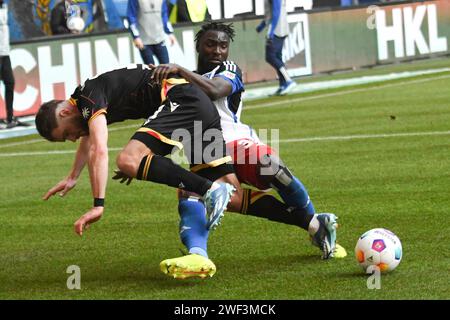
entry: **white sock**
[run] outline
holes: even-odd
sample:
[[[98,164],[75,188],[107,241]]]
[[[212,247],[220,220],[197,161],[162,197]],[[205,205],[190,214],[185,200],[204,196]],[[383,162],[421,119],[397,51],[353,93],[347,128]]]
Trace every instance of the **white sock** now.
[[[190,254],[197,254],[202,256],[206,258],[208,258],[207,252],[203,249],[199,247],[192,247],[189,251]]]
[[[287,72],[286,68],[285,67],[281,67],[279,70],[280,72],[283,76],[286,82],[288,82],[292,81],[290,77]]]

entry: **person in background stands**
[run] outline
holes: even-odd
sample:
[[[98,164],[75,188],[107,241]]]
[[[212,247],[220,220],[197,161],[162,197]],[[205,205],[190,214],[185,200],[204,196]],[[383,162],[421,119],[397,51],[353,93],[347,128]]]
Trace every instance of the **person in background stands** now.
[[[177,23],[190,22],[200,22],[211,19],[210,13],[209,13],[206,0],[168,0],[170,21],[173,24]]]
[[[287,19],[286,0],[265,0],[265,19],[257,26],[256,31],[260,34],[268,25],[268,31],[266,40],[265,55],[266,61],[276,70],[279,80],[279,87],[273,95],[284,95],[293,89],[296,85],[295,81],[292,80],[288,74],[284,63],[282,59],[282,51],[284,42],[289,33],[289,29]]]
[[[167,48],[165,44],[166,34],[169,38],[170,45],[174,44],[176,39],[173,33],[173,29],[168,18],[168,10],[166,0],[128,0],[127,15],[135,45],[139,50],[142,58],[145,64],[154,64],[153,54],[157,57],[159,63],[164,64],[169,62],[169,57]]]
[[[0,0],[0,78],[3,82],[5,87],[4,101],[5,101],[7,120],[6,118],[6,128],[12,128],[18,125],[18,122],[13,119],[13,109],[14,89],[15,81],[12,68],[9,54],[10,54],[9,32],[8,19],[8,11],[7,4],[5,4],[3,0]]]
[[[66,8],[65,1],[63,0],[58,3],[51,11],[51,21],[50,19],[51,30],[53,35],[64,34],[69,34],[72,32],[71,31],[67,26]]]

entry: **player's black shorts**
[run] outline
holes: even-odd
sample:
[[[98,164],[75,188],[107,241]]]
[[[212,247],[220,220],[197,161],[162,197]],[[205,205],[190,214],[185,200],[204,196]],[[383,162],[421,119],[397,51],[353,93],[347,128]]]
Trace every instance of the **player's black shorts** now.
[[[206,177],[213,181],[226,174],[234,172],[232,165],[224,165],[231,162],[231,157],[227,155],[220,123],[220,117],[215,106],[202,90],[194,85],[188,83],[175,85],[168,92],[164,103],[143,125],[131,138],[144,143],[153,153],[164,156],[182,149],[192,170],[198,174]],[[217,174],[221,174],[214,179]]]

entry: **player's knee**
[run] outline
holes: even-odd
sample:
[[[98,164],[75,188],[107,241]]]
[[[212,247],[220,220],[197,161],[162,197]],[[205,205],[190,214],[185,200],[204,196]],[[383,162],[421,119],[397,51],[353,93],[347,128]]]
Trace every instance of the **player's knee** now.
[[[276,55],[273,51],[269,50],[271,51],[266,51],[265,58],[266,62],[275,67],[277,64],[277,59]]]
[[[232,174],[228,174],[216,180],[216,182],[225,182],[230,184],[234,186],[235,190],[233,194],[227,207],[227,211],[232,212],[240,212],[243,196],[243,191],[240,185],[240,183],[238,179],[234,173]]]
[[[234,194],[229,203],[227,207],[227,211],[232,212],[239,213],[242,205],[243,197],[236,194]]]
[[[258,171],[259,179],[264,185],[271,186],[276,185],[280,183],[283,185],[287,185],[291,182],[292,178],[291,174],[280,158],[272,154],[266,154],[259,158],[258,167]]]
[[[265,57],[265,61],[270,64],[274,63],[273,62],[273,57],[270,53],[266,53]]]
[[[200,199],[201,197],[201,196],[193,192],[188,191],[181,189],[177,189],[177,196],[179,201],[184,200],[186,200],[190,198],[193,199]]]
[[[117,157],[116,162],[118,169],[127,175],[133,177],[135,177],[137,174],[139,166],[139,159],[126,152],[121,152]]]
[[[235,185],[236,189],[235,192],[233,194],[227,207],[227,211],[232,212],[240,212],[241,206],[242,206],[243,196],[243,191],[239,184],[237,188]]]

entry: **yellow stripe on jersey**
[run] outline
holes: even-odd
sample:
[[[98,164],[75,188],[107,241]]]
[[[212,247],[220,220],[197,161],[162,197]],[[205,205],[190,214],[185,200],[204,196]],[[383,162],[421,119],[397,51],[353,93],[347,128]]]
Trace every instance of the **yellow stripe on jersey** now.
[[[165,79],[162,81],[161,92],[161,100],[162,102],[166,100],[167,94],[170,88],[167,87],[172,86],[180,84],[184,84],[189,83],[188,81],[182,78],[167,78],[169,79]]]
[[[103,108],[97,111],[92,115],[88,121],[88,123],[89,125],[91,121],[97,117],[102,114],[106,114],[107,113],[106,108]]]
[[[216,167],[218,166],[232,161],[232,160],[231,156],[225,156],[225,157],[217,159],[209,163],[196,165],[190,168],[190,171],[193,172],[197,172],[203,169],[212,167]]]
[[[69,102],[72,106],[76,106],[77,104],[77,100],[73,98],[71,98],[70,97]]]
[[[154,130],[149,128],[141,127],[135,132],[142,132],[147,133],[153,136],[163,142],[167,144],[176,146],[178,149],[183,150],[183,145],[182,143],[178,141],[172,140],[168,138]]]

